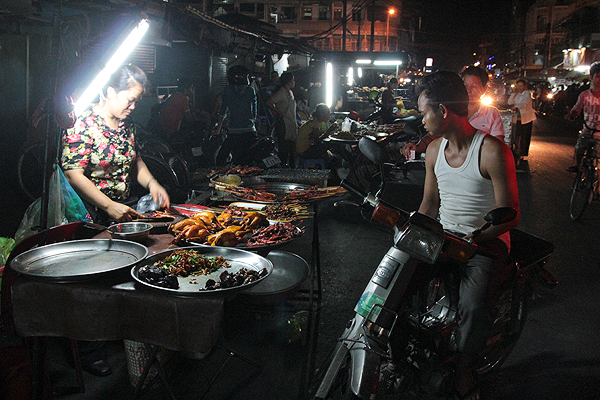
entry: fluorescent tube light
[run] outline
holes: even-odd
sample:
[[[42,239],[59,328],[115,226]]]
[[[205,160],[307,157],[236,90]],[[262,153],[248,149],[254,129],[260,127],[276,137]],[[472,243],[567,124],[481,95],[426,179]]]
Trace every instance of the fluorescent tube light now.
[[[149,28],[149,21],[143,18],[139,23],[132,31],[113,55],[106,64],[104,68],[96,77],[75,103],[74,110],[76,117],[81,115],[101,89],[108,81],[110,77],[123,62],[137,45]]]

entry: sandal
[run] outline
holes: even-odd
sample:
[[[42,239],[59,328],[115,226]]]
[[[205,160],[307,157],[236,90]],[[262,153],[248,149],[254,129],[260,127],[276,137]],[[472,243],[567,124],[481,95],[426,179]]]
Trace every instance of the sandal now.
[[[479,386],[475,383],[466,393],[462,394],[458,392],[459,391],[454,388],[452,389],[453,399],[456,400],[479,400],[481,399],[481,395]]]

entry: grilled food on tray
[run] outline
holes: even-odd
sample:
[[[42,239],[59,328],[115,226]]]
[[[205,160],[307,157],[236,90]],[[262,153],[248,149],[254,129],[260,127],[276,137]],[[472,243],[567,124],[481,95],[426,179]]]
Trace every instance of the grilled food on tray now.
[[[247,235],[252,234],[257,228],[270,225],[265,215],[257,212],[253,212],[246,214],[242,220],[237,219],[232,217],[230,213],[225,212],[221,213],[218,217],[213,213],[209,211],[203,211],[192,216],[171,226],[170,229],[176,236],[171,243],[178,244],[182,242],[195,242],[215,246],[235,247],[240,243],[247,242]]]
[[[155,286],[176,289],[180,287],[176,276],[184,277],[198,275],[207,275],[221,268],[229,268],[230,266],[223,257],[207,257],[193,250],[182,250],[174,250],[168,257],[153,264],[143,266],[138,270],[138,275],[141,280]]]
[[[253,173],[258,173],[263,172],[261,168],[253,166],[247,166],[237,165],[233,166],[229,165],[230,166],[226,166],[213,170],[207,175],[208,179],[218,175],[225,174],[232,174],[247,175]]]

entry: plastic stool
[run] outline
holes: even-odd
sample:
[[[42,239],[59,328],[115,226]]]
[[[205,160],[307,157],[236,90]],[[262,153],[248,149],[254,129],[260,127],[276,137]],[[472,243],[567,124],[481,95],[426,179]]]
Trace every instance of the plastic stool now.
[[[322,159],[299,159],[298,168],[303,169],[319,169],[323,170],[326,169],[325,165],[325,161]]]

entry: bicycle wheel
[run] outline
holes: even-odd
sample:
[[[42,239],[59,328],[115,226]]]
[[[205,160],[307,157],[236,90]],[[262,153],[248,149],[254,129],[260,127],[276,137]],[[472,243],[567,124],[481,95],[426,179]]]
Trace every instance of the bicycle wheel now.
[[[582,163],[577,174],[573,185],[570,203],[570,216],[573,221],[575,221],[579,219],[583,213],[586,207],[589,203],[594,181],[594,174],[593,168],[589,168],[586,163]]]
[[[17,170],[19,185],[24,194],[32,201],[42,196],[43,182],[44,160],[45,145],[42,143],[37,143],[26,148],[21,154],[18,161]]]

